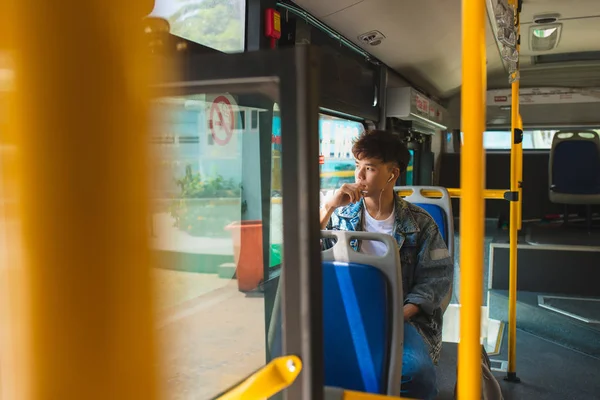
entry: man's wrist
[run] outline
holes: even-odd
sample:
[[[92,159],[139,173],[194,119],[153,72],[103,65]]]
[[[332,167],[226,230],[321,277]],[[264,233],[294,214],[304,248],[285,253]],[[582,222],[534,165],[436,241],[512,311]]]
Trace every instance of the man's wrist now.
[[[334,210],[335,210],[336,207],[329,203],[330,202],[325,202],[323,206],[323,209],[328,213]]]
[[[406,303],[403,308],[405,319],[409,319],[416,315],[420,312],[420,308],[418,305],[411,303]]]

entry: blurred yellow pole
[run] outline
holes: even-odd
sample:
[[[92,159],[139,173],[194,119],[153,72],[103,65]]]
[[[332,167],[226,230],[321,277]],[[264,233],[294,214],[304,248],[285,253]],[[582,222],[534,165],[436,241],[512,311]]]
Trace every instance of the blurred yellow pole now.
[[[484,1],[476,0],[462,0],[462,83],[461,112],[462,130],[464,134],[464,144],[461,155],[461,231],[460,261],[461,259],[460,286],[461,312],[460,319],[460,340],[458,352],[458,383],[457,392],[459,400],[478,400],[481,396],[481,354],[480,337],[483,271],[484,203],[483,195],[485,171],[483,145],[483,131],[485,127],[486,54],[485,45],[485,25],[486,18]]]
[[[153,8],[145,0],[99,0],[50,2],[27,0],[7,0],[11,8],[9,33],[13,39],[16,92],[9,133],[16,139],[20,236],[22,253],[8,260],[24,272],[25,313],[11,316],[25,320],[28,335],[22,355],[28,374],[13,381],[15,399],[99,399],[156,399],[154,328],[152,321],[150,267],[146,218],[147,202],[147,65],[142,38],[141,18]]]

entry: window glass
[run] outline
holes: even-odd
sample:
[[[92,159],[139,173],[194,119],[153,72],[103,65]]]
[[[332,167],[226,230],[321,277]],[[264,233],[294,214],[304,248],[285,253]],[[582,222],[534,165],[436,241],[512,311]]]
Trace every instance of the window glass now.
[[[323,163],[320,167],[320,186],[322,192],[331,191],[338,188],[345,183],[354,183],[355,160],[352,153],[352,148],[353,142],[359,135],[365,131],[364,126],[359,122],[339,118],[327,115],[321,114],[319,122],[319,131],[320,153],[323,159]]]
[[[220,51],[231,53],[244,51],[245,31],[245,18],[246,0],[155,0],[155,7],[151,15],[166,18],[170,22],[171,33],[189,40]]]
[[[553,130],[550,129],[546,130],[525,130],[523,134],[523,150],[548,150],[551,148],[553,137],[559,130],[555,129]],[[512,137],[511,132],[507,130],[502,131],[485,131],[483,140],[484,142],[484,148],[487,150],[510,150]],[[461,144],[464,144],[464,136],[461,131]],[[593,130],[600,134],[600,129],[591,129]]]
[[[264,287],[270,272],[282,263],[281,241],[282,237],[281,199],[271,199],[272,216],[268,227],[261,220],[263,199],[261,189],[261,157],[259,144],[262,115],[273,111],[257,107],[267,100],[262,95],[226,93],[198,93],[158,98],[153,102],[151,143],[153,167],[152,182],[152,209],[149,217],[150,241],[156,262],[152,271],[154,279],[158,337],[161,359],[160,383],[166,399],[208,399],[237,383],[265,364],[267,360]],[[263,243],[263,228],[271,231],[271,243]],[[263,251],[266,247],[271,257],[263,262]]]

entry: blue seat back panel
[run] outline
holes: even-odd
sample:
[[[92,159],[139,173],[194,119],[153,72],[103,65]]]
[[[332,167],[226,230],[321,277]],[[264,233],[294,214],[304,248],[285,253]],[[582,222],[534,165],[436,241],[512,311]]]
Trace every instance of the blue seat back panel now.
[[[323,261],[323,298],[325,382],[327,386],[339,387],[349,390],[385,394],[389,359],[388,355],[391,338],[391,297],[386,276],[377,268],[360,264]]]
[[[552,170],[552,190],[559,193],[572,194],[600,194],[600,155],[598,152],[598,148],[594,142],[582,140],[575,140],[571,141],[565,141],[557,144],[554,150]]]
[[[436,223],[440,232],[445,243],[448,244],[448,226],[446,222],[446,215],[444,210],[440,207],[438,205],[425,203],[413,203],[422,208],[429,213]]]

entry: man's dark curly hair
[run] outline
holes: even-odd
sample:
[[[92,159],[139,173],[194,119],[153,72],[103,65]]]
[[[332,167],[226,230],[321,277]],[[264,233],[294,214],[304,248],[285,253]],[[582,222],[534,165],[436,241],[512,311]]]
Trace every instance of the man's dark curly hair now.
[[[352,149],[353,154],[356,159],[371,158],[378,159],[385,163],[394,162],[400,169],[400,174],[406,170],[410,160],[410,154],[405,144],[401,142],[399,136],[393,132],[381,130],[369,130],[360,135],[354,142]]]

